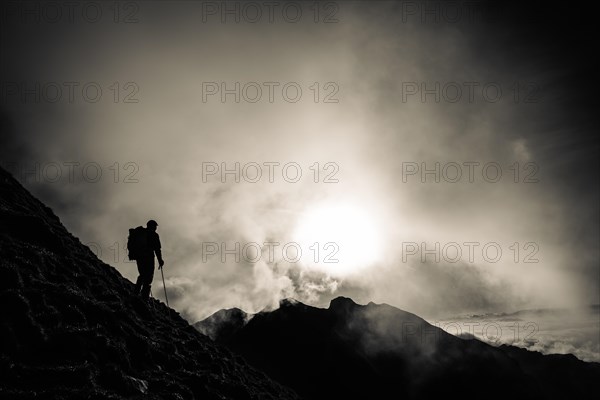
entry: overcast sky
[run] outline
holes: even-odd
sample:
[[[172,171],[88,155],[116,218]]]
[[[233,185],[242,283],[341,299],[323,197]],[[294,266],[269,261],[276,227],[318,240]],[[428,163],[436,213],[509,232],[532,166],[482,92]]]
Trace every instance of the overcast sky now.
[[[52,208],[69,230],[129,279],[137,277],[135,264],[124,262],[127,230],[154,218],[159,224],[170,304],[193,322],[221,308],[238,307],[251,312],[275,306],[280,298],[291,297],[319,307],[340,294],[362,302],[384,302],[424,316],[598,304],[599,204],[597,124],[590,111],[595,96],[589,84],[598,67],[589,63],[588,28],[573,10],[545,10],[536,5],[491,10],[478,3],[429,2],[426,14],[422,2],[379,2],[279,3],[270,9],[265,3],[209,2],[131,2],[116,9],[106,3],[49,9],[36,2],[30,12],[15,4],[2,10],[2,166],[12,170],[27,188]],[[267,250],[253,259],[206,254],[212,243],[236,244],[278,242],[271,259]],[[314,266],[312,250],[304,248],[300,261],[285,259],[282,246],[299,240],[320,242],[319,264]],[[336,243],[340,262],[326,266],[321,259],[330,252],[323,241]],[[247,172],[237,183],[233,173],[221,178],[221,165]],[[163,298],[159,275],[155,275],[153,295]],[[23,173],[32,169],[39,162],[40,176]],[[439,173],[422,174],[423,167],[434,171],[439,162]],[[256,165],[261,166],[262,177],[255,179]]]

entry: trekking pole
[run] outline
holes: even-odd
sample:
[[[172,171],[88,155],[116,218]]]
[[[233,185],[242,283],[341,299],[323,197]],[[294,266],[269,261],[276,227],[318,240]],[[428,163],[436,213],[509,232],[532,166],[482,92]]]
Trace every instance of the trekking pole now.
[[[167,306],[169,306],[168,298],[167,295],[165,282],[163,269],[162,267],[160,268],[163,282],[163,285]]]

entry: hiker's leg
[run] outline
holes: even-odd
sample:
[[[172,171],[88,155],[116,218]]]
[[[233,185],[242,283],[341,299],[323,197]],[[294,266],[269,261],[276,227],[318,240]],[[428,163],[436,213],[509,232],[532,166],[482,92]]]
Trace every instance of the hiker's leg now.
[[[136,260],[138,271],[139,274],[135,284],[134,290],[134,294],[139,295],[142,287],[143,281],[143,271],[142,264],[140,260]]]
[[[139,275],[135,284],[134,290],[134,294],[136,294],[136,295],[140,293],[142,287],[143,281],[142,275]]]
[[[148,299],[150,294],[151,288],[151,284],[145,284],[142,288],[141,293],[141,297],[144,299]]]
[[[151,289],[151,285],[153,280],[154,268],[154,259],[149,260],[144,260],[142,280],[142,287],[141,296],[144,298],[149,298],[150,293]]]

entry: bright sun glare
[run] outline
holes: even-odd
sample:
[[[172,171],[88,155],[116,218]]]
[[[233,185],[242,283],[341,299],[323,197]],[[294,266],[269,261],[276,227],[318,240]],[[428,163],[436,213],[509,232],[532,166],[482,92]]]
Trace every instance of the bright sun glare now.
[[[302,215],[294,235],[295,241],[299,243],[303,253],[301,261],[304,265],[317,268],[333,274],[346,274],[371,265],[379,260],[382,254],[381,233],[374,215],[367,208],[349,204],[325,204],[310,209]]]

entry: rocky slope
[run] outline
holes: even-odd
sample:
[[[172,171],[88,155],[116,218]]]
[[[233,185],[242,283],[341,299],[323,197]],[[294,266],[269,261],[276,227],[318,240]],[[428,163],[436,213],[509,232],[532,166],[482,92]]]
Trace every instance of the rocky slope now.
[[[195,325],[197,329],[206,332],[219,343],[223,343],[280,382],[289,386],[308,399],[367,399],[399,399],[469,398],[504,399],[511,398],[544,399],[589,398],[600,392],[600,364],[583,362],[571,355],[545,355],[510,346],[494,347],[474,339],[466,340],[449,334],[415,315],[384,304],[359,305],[347,298],[340,297],[332,301],[328,309],[311,307],[295,301],[285,300],[277,310],[244,317],[244,324],[240,312],[222,311]]]
[[[2,317],[0,321],[0,398],[99,399],[135,398],[154,399],[292,399],[297,397],[292,391],[275,382],[230,351],[216,344],[193,328],[174,311],[156,300],[147,303],[132,295],[133,285],[110,266],[105,264],[66,230],[50,209],[32,196],[7,172],[0,168],[0,305]]]

